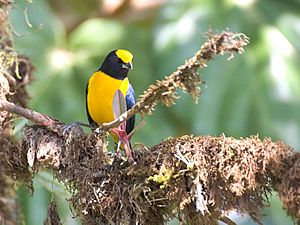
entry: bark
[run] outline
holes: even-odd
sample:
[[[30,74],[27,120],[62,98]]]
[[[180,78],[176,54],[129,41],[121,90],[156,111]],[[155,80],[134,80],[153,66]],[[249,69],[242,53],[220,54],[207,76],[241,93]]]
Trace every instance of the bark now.
[[[0,23],[1,42],[0,69],[0,127],[0,169],[1,173],[0,206],[0,221],[9,224],[17,224],[14,214],[16,207],[11,207],[4,201],[7,197],[7,189],[13,182],[22,181],[30,186],[35,172],[42,168],[51,168],[56,176],[72,194],[70,201],[77,216],[81,218],[84,224],[164,224],[171,218],[178,217],[182,224],[217,224],[217,220],[229,224],[236,224],[227,217],[227,213],[232,210],[242,213],[248,213],[258,224],[262,215],[262,208],[268,206],[268,199],[273,191],[277,192],[288,214],[299,222],[300,218],[300,196],[299,192],[300,156],[293,149],[281,142],[273,142],[268,138],[261,140],[257,137],[236,139],[223,135],[219,137],[206,136],[169,138],[152,147],[140,145],[133,147],[137,158],[136,164],[130,164],[125,160],[109,152],[107,148],[107,131],[117,126],[134,114],[149,115],[154,111],[156,104],[161,103],[168,106],[174,104],[177,98],[177,89],[184,89],[196,102],[201,94],[200,86],[202,82],[198,70],[207,66],[208,61],[220,54],[229,54],[229,59],[233,58],[235,53],[242,53],[249,40],[245,35],[225,31],[218,34],[208,33],[208,39],[190,60],[189,59],[172,74],[150,86],[144,93],[134,107],[114,121],[100,126],[100,133],[85,134],[78,125],[66,130],[63,122],[27,108],[28,95],[25,88],[32,79],[33,68],[28,58],[17,55],[12,46],[10,31],[4,0],[1,4]],[[22,137],[18,140],[11,133],[16,115],[26,118],[35,124],[24,126]],[[45,224],[61,224],[55,203],[51,202]]]

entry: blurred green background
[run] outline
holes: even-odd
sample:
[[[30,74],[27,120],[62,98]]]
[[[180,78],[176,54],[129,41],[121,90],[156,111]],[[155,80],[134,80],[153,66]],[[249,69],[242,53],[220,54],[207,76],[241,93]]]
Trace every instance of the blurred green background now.
[[[133,142],[141,142],[149,146],[153,145],[170,136],[180,136],[184,134],[208,135],[219,135],[223,133],[236,138],[259,134],[260,139],[270,135],[274,141],[282,140],[296,149],[300,148],[300,2],[296,0],[140,0],[91,0],[87,1],[77,0],[16,0],[10,11],[11,24],[13,28],[16,48],[19,53],[30,56],[35,67],[35,80],[29,88],[31,97],[30,105],[33,109],[57,118],[67,123],[74,121],[87,121],[85,113],[85,86],[89,76],[98,69],[104,57],[110,50],[121,48],[130,50],[134,55],[134,69],[129,76],[138,97],[152,83],[172,72],[196,51],[205,40],[205,33],[210,28],[215,31],[222,31],[228,29],[235,32],[243,32],[251,39],[243,56],[238,55],[231,62],[226,60],[228,56],[222,56],[210,62],[208,68],[201,70],[201,76],[207,85],[200,99],[199,104],[195,105],[190,97],[181,92],[176,105],[170,108],[158,106],[153,115],[146,117],[146,124],[134,137]],[[34,181],[35,191],[32,197],[20,186],[18,191],[27,224],[36,225],[43,224],[50,198],[55,198],[58,203],[61,217],[65,224],[81,224],[78,220],[73,219],[67,202],[68,194],[58,182],[54,181],[50,172],[44,171],[38,174]],[[271,207],[264,210],[263,224],[292,224],[292,220],[286,216],[275,193],[270,201]],[[233,213],[232,217],[239,224],[254,224],[247,214],[241,217]],[[21,121],[15,129],[18,133],[26,121]],[[176,220],[169,224],[179,224]]]

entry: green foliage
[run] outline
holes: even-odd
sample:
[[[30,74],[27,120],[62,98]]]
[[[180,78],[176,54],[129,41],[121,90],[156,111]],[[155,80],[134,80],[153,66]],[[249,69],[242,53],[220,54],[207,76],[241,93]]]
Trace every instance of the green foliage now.
[[[186,59],[191,57],[205,39],[205,32],[210,28],[220,31],[228,28],[232,31],[242,32],[250,37],[250,44],[245,53],[228,62],[226,56],[218,58],[209,64],[207,69],[200,71],[206,85],[201,86],[203,93],[197,106],[190,97],[182,93],[176,105],[172,108],[158,107],[153,116],[145,118],[147,124],[133,137],[134,141],[152,145],[169,136],[176,136],[192,133],[196,135],[204,134],[217,135],[223,133],[237,137],[259,134],[261,137],[270,136],[274,139],[281,139],[296,149],[300,148],[299,136],[300,132],[300,78],[299,74],[300,36],[300,3],[295,0],[267,0],[259,1],[225,0],[221,1],[169,0],[148,23],[128,22],[113,19],[93,18],[84,21],[72,30],[67,32],[62,22],[51,8],[46,0],[33,1],[18,0],[11,10],[12,29],[20,35],[15,37],[15,46],[19,52],[30,56],[36,69],[36,79],[30,89],[32,98],[30,106],[34,109],[59,119],[67,123],[74,121],[87,121],[85,114],[85,86],[89,76],[97,69],[108,51],[118,48],[129,49],[134,55],[134,69],[131,73],[130,78],[138,97],[148,85],[170,73]],[[268,209],[265,224],[292,224],[279,207],[276,199],[271,204],[276,206],[276,210],[272,207]],[[87,1],[83,7],[75,0],[73,8],[78,9],[84,7],[85,12],[93,8],[94,1]],[[29,210],[35,210],[33,206],[27,203],[32,198],[26,198],[26,217],[30,218]],[[41,218],[37,223],[30,219],[30,224],[41,224]],[[43,194],[39,200],[50,198]],[[84,14],[79,9],[78,15]],[[245,224],[250,224],[246,217]],[[73,4],[72,0],[67,4]]]

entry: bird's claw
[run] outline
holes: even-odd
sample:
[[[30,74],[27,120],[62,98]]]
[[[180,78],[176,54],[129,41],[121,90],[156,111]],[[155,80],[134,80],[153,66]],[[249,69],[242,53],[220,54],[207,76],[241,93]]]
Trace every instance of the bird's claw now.
[[[82,133],[83,135],[83,129],[81,127],[79,122],[74,122],[69,124],[68,124],[63,127],[63,136],[64,136],[71,133],[77,133],[81,135]]]
[[[129,163],[134,164],[135,162],[132,149],[131,150],[129,138],[124,128],[126,128],[121,126],[121,130],[120,128],[116,128],[112,129],[115,134],[119,137],[118,145],[116,151],[117,152],[118,152],[121,146],[122,143],[123,145],[123,147]]]

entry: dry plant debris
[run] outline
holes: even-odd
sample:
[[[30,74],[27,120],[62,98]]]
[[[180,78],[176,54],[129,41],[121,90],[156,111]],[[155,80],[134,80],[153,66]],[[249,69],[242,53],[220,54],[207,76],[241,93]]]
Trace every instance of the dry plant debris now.
[[[15,200],[15,195],[16,195],[15,191],[12,187],[13,183],[11,179],[2,175],[0,175],[0,224],[15,225],[17,224],[17,220],[19,219],[20,215],[17,216],[17,219],[16,217],[17,207],[17,203]]]
[[[19,146],[13,135],[12,137],[12,130],[14,126],[14,115],[8,112],[1,110],[0,113],[0,191],[0,224],[6,224],[10,225],[21,224],[23,220],[18,204],[14,187],[15,185],[15,181],[25,181],[30,187],[32,177],[27,165],[26,154],[27,150],[19,148]],[[0,101],[11,101],[22,106],[26,105],[28,97],[25,87],[31,80],[32,68],[30,62],[26,57],[17,55],[12,45],[11,32],[8,20],[7,5],[12,2],[1,0],[0,3]]]
[[[62,145],[60,155],[60,169],[55,173],[59,180],[63,181],[73,194],[71,201],[77,215],[81,217],[84,224],[130,224],[134,223],[145,224],[164,224],[171,218],[179,217],[183,224],[216,224],[217,219],[228,224],[235,224],[226,216],[229,211],[233,210],[241,213],[249,213],[253,219],[260,222],[262,208],[268,205],[268,197],[271,191],[278,186],[282,188],[281,192],[287,193],[287,189],[282,185],[283,180],[278,180],[277,177],[286,177],[286,173],[296,174],[298,168],[296,163],[291,163],[290,158],[295,156],[291,148],[281,142],[273,143],[270,139],[260,140],[257,136],[239,140],[224,136],[218,137],[204,136],[200,137],[186,136],[179,138],[170,138],[149,149],[140,148],[136,150],[139,159],[137,165],[131,165],[125,161],[106,154],[106,139],[102,136],[95,136],[91,134],[82,136],[83,140],[77,138],[66,140]],[[297,195],[297,184],[293,184],[288,187],[289,195]],[[42,133],[43,127],[35,127],[37,133]],[[285,170],[286,166],[290,167],[289,171]],[[26,136],[25,139],[32,138]]]
[[[182,66],[178,67],[176,71],[162,80],[158,80],[155,84],[150,85],[133,108],[122,114],[119,118],[112,122],[104,124],[101,128],[104,130],[108,130],[119,125],[128,118],[137,113],[150,115],[157,103],[161,103],[167,106],[174,104],[177,98],[176,92],[178,88],[191,95],[196,103],[201,93],[200,88],[201,81],[198,69],[206,67],[209,60],[211,60],[216,56],[220,54],[222,55],[226,53],[230,55],[228,59],[233,59],[235,53],[243,54],[244,48],[249,42],[247,35],[234,33],[227,31],[225,31],[219,34],[214,34],[211,32],[207,32],[208,40],[201,47],[192,58],[188,59]]]
[[[83,224],[164,224],[169,220],[177,217],[183,225],[204,224],[212,225],[222,221],[227,224],[236,224],[227,217],[227,213],[232,210],[242,213],[249,213],[255,221],[260,222],[262,208],[268,205],[268,198],[272,190],[278,191],[284,207],[297,223],[300,219],[299,186],[300,156],[282,142],[273,143],[270,139],[260,140],[257,136],[238,140],[223,136],[218,137],[204,136],[200,137],[186,136],[168,139],[150,148],[139,146],[135,148],[138,159],[136,164],[132,165],[108,152],[107,147],[107,138],[105,134],[84,134],[80,128],[71,129],[66,135],[62,135],[63,123],[36,112],[24,108],[29,98],[25,88],[32,79],[33,67],[26,57],[17,55],[13,49],[5,5],[7,1],[0,1],[0,33],[2,38],[0,42],[0,128],[0,169],[1,175],[13,180],[22,181],[30,185],[33,176],[42,167],[52,168],[56,176],[72,194],[70,201],[77,216],[82,219]],[[225,31],[219,34],[208,33],[208,40],[195,55],[162,81],[158,81],[147,89],[133,109],[122,115],[119,119],[103,126],[102,130],[108,130],[117,125],[135,113],[151,114],[156,104],[160,103],[170,106],[177,100],[176,92],[178,88],[182,89],[193,97],[196,102],[201,92],[199,86],[202,82],[197,70],[207,66],[207,62],[219,54],[228,53],[231,60],[234,53],[242,53],[249,40],[245,35]],[[16,220],[11,215],[14,208],[8,208],[1,200],[8,196],[7,189],[12,183],[0,177],[0,220],[16,225]],[[28,118],[39,125],[25,126],[22,137],[18,142],[11,133],[15,118],[12,113]],[[61,224],[55,203],[51,202],[45,224]]]
[[[281,171],[280,176],[276,176],[277,181],[275,185],[275,188],[278,192],[284,208],[291,217],[294,218],[295,223],[300,223],[300,167],[300,153],[295,153],[286,159],[283,167],[281,167]]]
[[[1,37],[0,42],[0,101],[10,101],[21,106],[26,106],[28,99],[28,95],[25,87],[31,82],[32,78],[33,67],[27,57],[19,55],[18,57],[12,45],[10,29],[7,16],[6,1],[3,1],[0,10],[0,33]],[[31,175],[28,169],[28,164],[26,158],[26,149],[19,148],[14,136],[12,136],[12,130],[14,126],[14,116],[9,112],[1,110],[0,113],[0,166],[1,164],[0,171],[2,175],[6,175],[18,180],[31,181]]]
[[[48,208],[47,217],[45,221],[44,220],[44,225],[60,225],[64,224],[62,223],[58,213],[58,209],[56,203],[52,200],[49,205]]]

